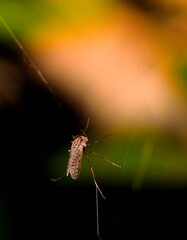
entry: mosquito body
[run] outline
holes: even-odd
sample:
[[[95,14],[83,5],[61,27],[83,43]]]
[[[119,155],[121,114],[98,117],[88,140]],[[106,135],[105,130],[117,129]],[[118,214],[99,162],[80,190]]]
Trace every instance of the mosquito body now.
[[[86,148],[88,140],[88,138],[84,136],[80,136],[76,138],[75,139],[72,143],[71,149],[69,151],[69,158],[66,172],[66,176],[71,175],[72,179],[76,179],[79,177],[82,164],[82,160],[84,148]]]
[[[68,149],[69,155],[68,163],[67,167],[66,174],[62,175],[61,177],[57,178],[52,178],[51,180],[54,182],[61,180],[65,175],[68,176],[70,173],[71,178],[75,180],[79,177],[82,164],[82,160],[83,156],[84,153],[88,161],[90,167],[94,182],[101,195],[104,199],[106,199],[99,187],[96,181],[96,180],[93,168],[91,164],[90,160],[88,156],[88,153],[90,153],[101,158],[111,164],[117,167],[122,168],[122,167],[112,162],[101,155],[89,150],[86,150],[86,147],[90,145],[95,144],[102,139],[112,135],[114,134],[112,134],[102,137],[99,139],[95,141],[88,143],[88,139],[86,136],[85,131],[87,130],[89,123],[89,119],[88,119],[86,127],[84,131],[81,132],[84,134],[73,137],[74,140],[72,142],[71,148],[69,151]]]

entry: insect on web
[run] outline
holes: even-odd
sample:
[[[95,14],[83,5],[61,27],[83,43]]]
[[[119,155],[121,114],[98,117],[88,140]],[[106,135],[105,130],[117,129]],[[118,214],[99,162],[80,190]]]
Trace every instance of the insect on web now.
[[[37,67],[29,55],[20,42],[10,28],[2,16],[0,14],[0,20],[9,33],[16,43],[22,52],[26,60],[30,65],[36,72],[40,78],[41,80],[47,87],[56,100],[59,106],[60,106],[60,104],[56,98],[54,94],[52,89],[45,78],[41,72]],[[98,188],[98,189],[101,194],[103,198],[105,198],[98,185],[95,178],[95,175],[87,154],[85,150],[86,156],[87,160],[88,158],[89,165],[91,169],[92,174],[94,181],[94,182]],[[94,155],[99,157],[117,167],[122,168],[122,167],[112,162],[99,154],[96,153],[92,151],[86,151]],[[114,135],[115,134],[111,134],[104,136],[88,144],[89,145],[95,144],[102,139],[107,137],[110,136]],[[85,133],[89,125],[89,118],[88,118],[86,126],[84,130],[82,131],[81,131],[84,136],[86,136],[86,133]],[[50,179],[54,182],[61,180],[65,175],[65,174],[60,177],[55,179]],[[73,137],[75,139],[76,137],[77,136]]]
[[[106,199],[104,195],[99,187],[98,183],[97,183],[95,175],[91,162],[89,158],[88,153],[90,153],[95,156],[96,156],[117,167],[121,168],[123,167],[119,165],[115,163],[114,163],[103,156],[93,151],[89,150],[86,149],[87,146],[92,145],[97,143],[103,139],[108,137],[111,136],[112,136],[116,133],[114,133],[107,135],[103,136],[96,140],[89,143],[87,143],[86,147],[84,149],[83,153],[86,157],[90,168],[93,179],[94,182],[98,190],[103,198]],[[81,131],[83,133],[75,136],[72,136],[74,140],[72,143],[72,147],[74,143],[74,141],[80,137],[84,136],[82,135],[86,136],[86,130],[88,129],[89,123],[90,121],[88,117],[87,123],[85,129]],[[61,176],[57,178],[52,178],[50,179],[54,182],[56,182],[60,180],[66,176],[67,175],[66,173]],[[71,153],[71,151],[77,151],[71,148],[72,149],[68,151]]]

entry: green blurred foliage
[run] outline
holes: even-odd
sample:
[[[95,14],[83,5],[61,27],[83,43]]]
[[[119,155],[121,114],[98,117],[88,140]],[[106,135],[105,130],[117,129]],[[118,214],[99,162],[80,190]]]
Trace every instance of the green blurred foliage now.
[[[179,79],[179,84],[180,82],[183,88],[183,90],[185,90],[186,95],[187,93],[187,53],[185,52],[179,54],[178,55],[175,59],[173,66],[173,74],[177,77],[175,78]]]
[[[162,136],[152,133],[140,134],[136,133],[129,146],[129,140],[132,136],[127,134],[114,136],[106,139],[94,145],[88,147],[89,149],[102,155],[108,159],[124,167],[122,169],[118,168],[93,155],[89,154],[95,173],[98,183],[102,186],[103,183],[113,185],[124,185],[134,189],[135,190],[140,190],[143,186],[168,187],[185,187],[187,183],[187,171],[186,156],[187,152],[185,146],[181,145],[181,142],[169,136]],[[49,159],[49,164],[47,168],[48,175],[52,174],[56,177],[62,175],[66,170],[68,158],[68,154],[67,150],[70,149],[70,145],[64,149],[60,149],[58,153]],[[82,184],[89,181],[89,182],[93,181],[87,160],[84,156],[83,159],[81,174],[79,178],[75,183],[69,179],[62,179],[67,184]],[[64,184],[63,182],[59,182],[59,184]],[[130,151],[127,152],[128,146]]]
[[[6,0],[2,0],[0,4],[0,13],[11,28],[14,33],[19,36],[26,35],[34,28],[42,23],[45,19],[51,19],[57,23],[60,23],[62,27],[67,27],[78,24],[81,22],[96,21],[101,18],[109,12],[114,10],[115,5],[113,1],[81,1],[61,1],[63,2],[43,1],[35,0],[31,1],[17,0],[18,1]],[[7,35],[7,31],[1,28],[0,35]]]
[[[2,15],[12,30],[16,35],[23,35],[36,24],[49,15],[54,9],[55,12],[55,7],[53,10],[50,5],[46,4],[45,3],[45,6],[43,1],[35,1],[37,0],[31,1],[25,1],[21,0],[17,1],[6,0],[2,0],[0,4],[1,10],[0,14]],[[1,32],[0,30],[1,35],[7,35],[7,31],[3,28],[3,30],[1,27]]]

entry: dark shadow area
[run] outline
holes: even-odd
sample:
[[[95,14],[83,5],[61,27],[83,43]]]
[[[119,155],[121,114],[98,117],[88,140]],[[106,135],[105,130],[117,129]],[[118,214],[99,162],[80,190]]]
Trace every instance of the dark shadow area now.
[[[179,14],[180,13],[180,9],[177,6],[177,4],[175,7],[171,5],[162,3],[162,1],[152,0],[119,0],[119,4],[120,3],[125,6],[127,3],[130,7],[131,6],[139,11],[149,15],[149,17],[153,18],[158,21],[162,21],[166,20],[170,17],[174,15],[175,16]]]

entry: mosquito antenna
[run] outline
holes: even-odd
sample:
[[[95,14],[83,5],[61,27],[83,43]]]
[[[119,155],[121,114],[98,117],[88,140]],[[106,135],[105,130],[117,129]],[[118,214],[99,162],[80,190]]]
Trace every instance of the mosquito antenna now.
[[[86,136],[86,133],[85,133],[89,125],[89,118],[88,118],[86,126],[84,130],[81,130],[81,132],[82,134],[80,134],[73,136],[72,134],[72,138],[75,139],[83,134],[84,136]]]
[[[14,40],[15,42],[22,52],[23,55],[25,59],[29,64],[35,71],[40,78],[42,82],[46,85],[48,89],[58,104],[60,108],[61,106],[61,105],[59,101],[57,99],[52,89],[46,79],[43,75],[42,73],[37,67],[26,50],[25,50],[23,46],[11,29],[2,16],[0,14],[0,20],[10,35]]]
[[[100,141],[106,138],[111,136],[116,135],[116,133],[112,133],[101,137],[94,141],[87,144],[87,145],[91,145],[95,144]]]
[[[90,120],[90,118],[88,116],[87,123],[85,129],[81,131],[85,136],[86,134],[86,132],[89,126]]]

